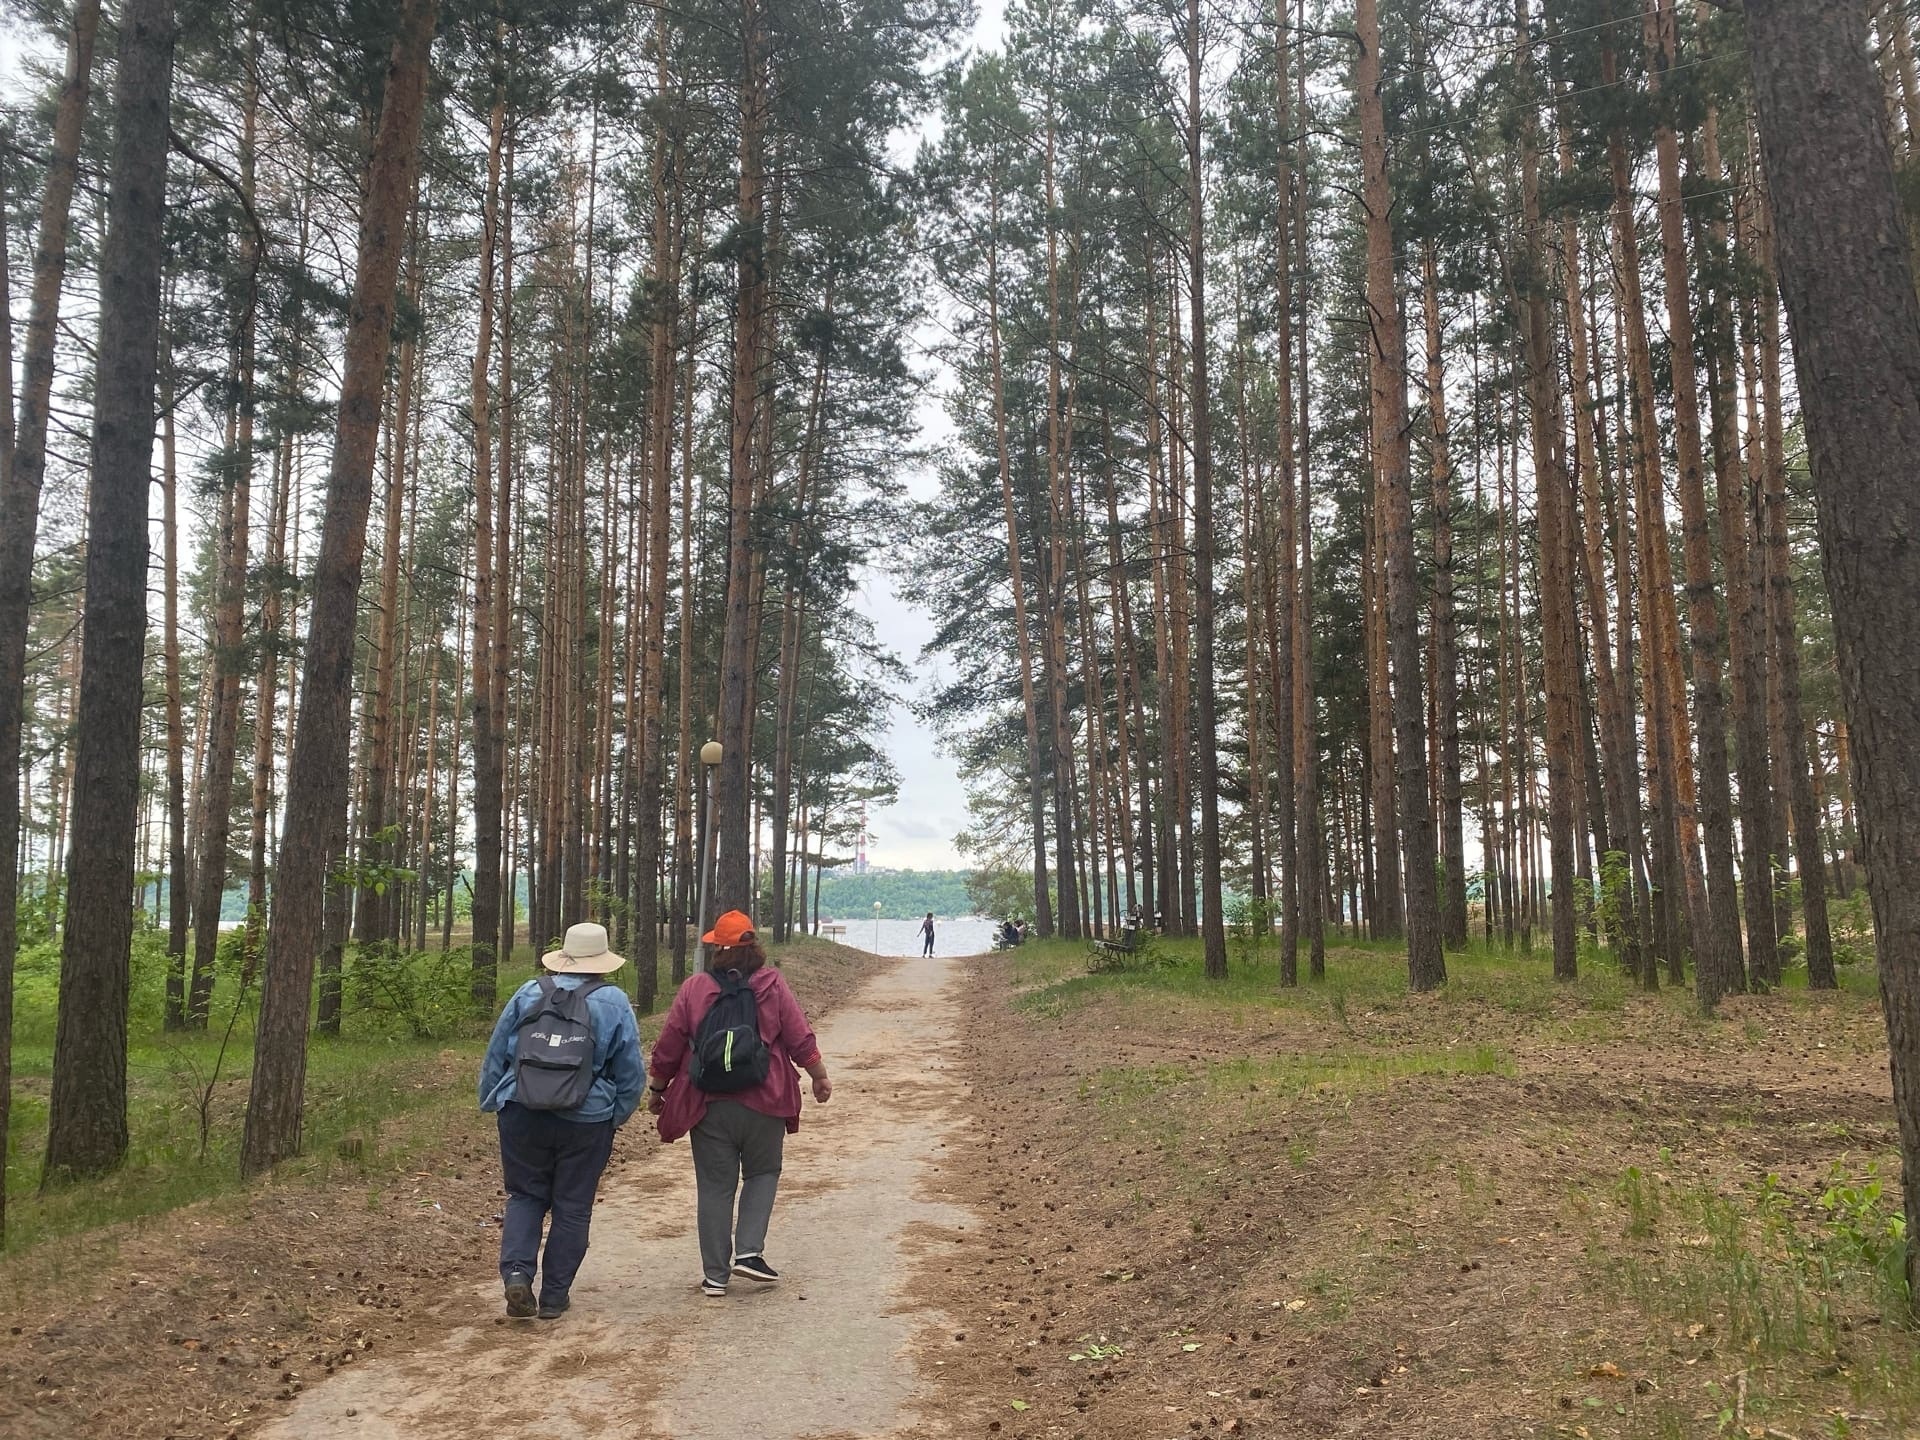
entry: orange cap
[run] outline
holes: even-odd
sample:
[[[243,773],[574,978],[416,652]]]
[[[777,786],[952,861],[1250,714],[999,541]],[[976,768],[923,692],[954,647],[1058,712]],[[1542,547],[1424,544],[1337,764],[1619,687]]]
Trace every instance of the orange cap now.
[[[744,912],[733,910],[724,913],[718,917],[712,930],[700,937],[704,944],[727,948],[748,944],[756,937],[751,919]]]

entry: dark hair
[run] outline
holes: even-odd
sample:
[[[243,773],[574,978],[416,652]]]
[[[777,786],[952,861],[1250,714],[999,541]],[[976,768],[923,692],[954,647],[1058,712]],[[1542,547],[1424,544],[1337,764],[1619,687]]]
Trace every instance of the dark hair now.
[[[736,970],[744,977],[750,975],[767,964],[767,957],[756,937],[741,945],[728,947],[711,946],[708,968],[713,973],[724,973],[730,970]]]

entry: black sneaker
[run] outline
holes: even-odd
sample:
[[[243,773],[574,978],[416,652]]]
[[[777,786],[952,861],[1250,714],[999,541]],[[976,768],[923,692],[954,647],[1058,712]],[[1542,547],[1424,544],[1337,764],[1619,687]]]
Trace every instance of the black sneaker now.
[[[699,1287],[704,1297],[711,1298],[724,1298],[728,1292],[728,1286],[723,1282],[718,1282],[703,1278]]]
[[[544,1296],[540,1299],[536,1317],[541,1320],[555,1320],[566,1312],[570,1306],[570,1298],[566,1293],[556,1296]]]
[[[770,1284],[778,1281],[781,1276],[759,1255],[736,1257],[732,1267],[733,1273],[760,1283]]]
[[[532,1286],[532,1277],[520,1272],[510,1272],[504,1279],[506,1313],[508,1317],[519,1319],[534,1317],[537,1309]]]

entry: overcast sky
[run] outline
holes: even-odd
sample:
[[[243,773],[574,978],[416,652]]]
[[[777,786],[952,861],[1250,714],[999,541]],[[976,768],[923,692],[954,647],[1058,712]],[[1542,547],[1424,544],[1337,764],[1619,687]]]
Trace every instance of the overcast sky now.
[[[967,822],[966,798],[951,758],[940,752],[934,732],[904,704],[896,706],[886,742],[902,781],[898,802],[869,816],[872,834],[868,857],[872,864],[900,868],[960,868],[964,863],[953,846],[954,838]],[[918,700],[949,678],[942,663],[922,665],[919,651],[933,633],[933,621],[910,594],[902,594],[897,579],[874,567],[863,573],[860,605],[873,622],[878,638],[913,668],[915,679],[907,701]],[[952,427],[942,407],[943,369],[924,354],[919,363],[934,375],[934,384],[920,406],[921,446],[930,450],[947,439]],[[1003,36],[1004,0],[982,0],[971,43],[977,48],[998,47]],[[930,466],[919,466],[900,476],[915,499],[932,498],[939,483]],[[929,128],[925,123],[914,134],[900,137],[895,158],[908,164]],[[920,338],[928,345],[939,332],[937,325],[928,325]]]

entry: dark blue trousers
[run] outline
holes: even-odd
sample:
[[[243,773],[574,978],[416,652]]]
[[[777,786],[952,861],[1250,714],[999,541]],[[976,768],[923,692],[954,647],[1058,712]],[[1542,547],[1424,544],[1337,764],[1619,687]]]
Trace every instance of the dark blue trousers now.
[[[508,1102],[497,1116],[507,1202],[502,1231],[500,1266],[503,1279],[511,1272],[540,1276],[542,1301],[566,1297],[588,1248],[590,1220],[598,1183],[610,1157],[615,1129],[612,1119],[593,1123],[578,1123]],[[543,1263],[541,1255],[542,1224],[550,1216]]]

